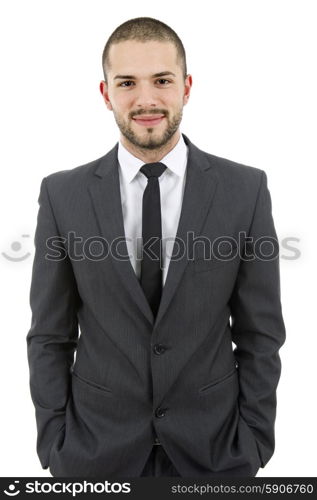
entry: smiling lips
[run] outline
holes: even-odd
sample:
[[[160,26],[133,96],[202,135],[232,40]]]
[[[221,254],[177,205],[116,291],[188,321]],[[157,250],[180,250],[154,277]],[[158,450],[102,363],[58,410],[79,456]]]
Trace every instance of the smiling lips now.
[[[158,124],[164,119],[164,115],[155,115],[157,116],[151,115],[141,115],[137,117],[133,117],[133,119],[137,124],[145,126],[153,126]]]

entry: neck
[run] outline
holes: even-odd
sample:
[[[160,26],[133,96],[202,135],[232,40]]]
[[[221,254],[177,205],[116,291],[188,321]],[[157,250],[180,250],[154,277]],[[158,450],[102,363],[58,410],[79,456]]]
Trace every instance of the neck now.
[[[120,138],[121,142],[128,151],[136,157],[143,161],[145,163],[149,163],[158,162],[173,149],[179,140],[180,136],[180,132],[178,129],[168,142],[162,146],[153,150],[150,150],[145,148],[141,148],[133,144],[129,141],[121,134]]]

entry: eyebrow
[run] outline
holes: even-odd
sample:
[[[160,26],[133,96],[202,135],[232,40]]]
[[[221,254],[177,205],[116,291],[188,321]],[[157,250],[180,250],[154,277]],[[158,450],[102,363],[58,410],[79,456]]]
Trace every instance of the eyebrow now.
[[[172,72],[170,71],[162,71],[164,72],[157,73],[152,75],[152,78],[154,78],[171,75],[175,77],[177,76]],[[136,77],[132,75],[116,75],[113,80],[118,79],[136,79]]]

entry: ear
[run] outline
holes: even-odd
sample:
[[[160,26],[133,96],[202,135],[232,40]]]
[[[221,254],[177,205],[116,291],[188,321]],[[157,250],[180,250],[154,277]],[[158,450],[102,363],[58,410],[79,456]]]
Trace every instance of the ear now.
[[[189,73],[186,77],[184,84],[184,89],[183,104],[186,105],[188,101],[189,100],[192,83],[192,77]]]
[[[105,103],[108,109],[111,110],[113,109],[109,98],[108,91],[108,84],[103,80],[102,80],[99,87]]]

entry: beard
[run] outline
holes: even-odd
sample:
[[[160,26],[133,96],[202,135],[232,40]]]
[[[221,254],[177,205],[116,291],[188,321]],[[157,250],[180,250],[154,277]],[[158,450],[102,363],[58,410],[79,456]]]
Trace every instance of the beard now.
[[[169,118],[169,114],[164,111],[156,110],[154,114],[163,114],[167,122],[165,130],[158,134],[156,132],[154,127],[147,127],[148,134],[144,137],[138,136],[138,134],[133,131],[131,126],[127,122],[120,118],[118,114],[113,110],[115,120],[123,136],[136,147],[147,150],[153,150],[158,149],[166,145],[178,129],[182,119],[182,108],[171,118]],[[143,109],[141,113],[140,110],[137,114],[133,114],[130,118],[139,114],[152,114],[154,113],[146,113]]]

